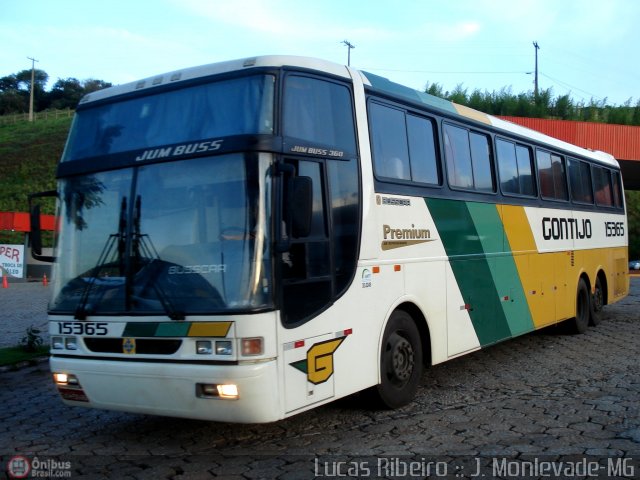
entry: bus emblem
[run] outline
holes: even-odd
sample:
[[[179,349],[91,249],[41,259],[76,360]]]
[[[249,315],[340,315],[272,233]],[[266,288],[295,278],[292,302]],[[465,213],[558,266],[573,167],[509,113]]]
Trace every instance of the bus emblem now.
[[[314,344],[308,351],[306,359],[289,364],[302,372],[307,374],[308,381],[316,385],[326,382],[334,374],[334,369],[333,354],[342,343],[346,337],[338,338]]]
[[[136,342],[135,338],[123,338],[122,345],[122,347],[123,353],[128,354],[135,354],[136,352]]]

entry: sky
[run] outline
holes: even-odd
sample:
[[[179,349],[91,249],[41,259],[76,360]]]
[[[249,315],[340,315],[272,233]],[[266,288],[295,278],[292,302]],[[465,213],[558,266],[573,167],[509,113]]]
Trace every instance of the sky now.
[[[515,94],[534,90],[535,50],[533,42],[538,42],[539,89],[553,88],[553,96],[569,94],[577,101],[598,101],[621,106],[631,98],[634,105],[640,98],[640,0],[248,0],[0,0],[0,78],[32,67],[30,57],[37,59],[36,68],[46,71],[50,78],[48,89],[59,78],[97,79],[120,84],[191,66],[266,54],[304,55],[346,64],[349,49],[342,41],[351,42],[351,65],[419,90],[435,82],[450,91],[460,85],[470,92],[476,89],[490,92],[508,88]]]

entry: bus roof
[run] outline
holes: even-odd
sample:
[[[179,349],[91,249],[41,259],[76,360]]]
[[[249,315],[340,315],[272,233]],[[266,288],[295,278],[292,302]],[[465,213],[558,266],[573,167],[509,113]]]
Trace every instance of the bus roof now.
[[[257,67],[277,67],[290,66],[315,70],[346,78],[351,78],[350,71],[359,73],[364,83],[374,89],[392,96],[398,97],[422,104],[492,126],[496,129],[522,136],[551,146],[619,168],[618,161],[611,155],[604,152],[584,149],[575,145],[559,140],[536,131],[498,118],[456,103],[398,84],[380,76],[368,72],[353,70],[346,66],[325,60],[308,57],[285,55],[271,55],[246,58],[210,64],[178,70],[90,93],[81,99],[80,105],[138,91],[152,89],[159,86]]]

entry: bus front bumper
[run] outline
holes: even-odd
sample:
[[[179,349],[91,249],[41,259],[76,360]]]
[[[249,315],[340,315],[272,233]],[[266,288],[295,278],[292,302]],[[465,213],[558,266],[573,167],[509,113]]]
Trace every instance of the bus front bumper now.
[[[68,384],[57,381],[57,386],[65,403],[70,405],[147,414],[227,422],[248,423],[264,423],[279,420],[283,417],[278,391],[277,365],[275,360],[245,365],[208,365],[177,363],[130,362],[96,359],[68,358],[53,355],[50,360],[51,372],[72,375]],[[216,385],[236,385],[238,397],[218,395],[215,391]]]

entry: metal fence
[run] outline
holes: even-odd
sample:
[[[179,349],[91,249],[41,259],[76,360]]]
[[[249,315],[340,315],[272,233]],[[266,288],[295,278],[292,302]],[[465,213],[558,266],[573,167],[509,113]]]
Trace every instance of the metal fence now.
[[[33,117],[34,121],[61,118],[69,118],[73,116],[76,110],[68,109],[62,110],[47,110],[39,112],[34,112]],[[21,113],[19,114],[13,114],[0,116],[0,125],[12,124],[29,121],[29,113]]]

